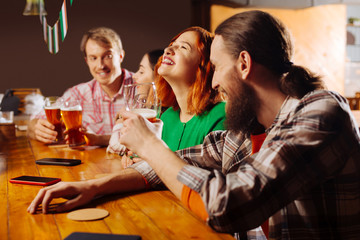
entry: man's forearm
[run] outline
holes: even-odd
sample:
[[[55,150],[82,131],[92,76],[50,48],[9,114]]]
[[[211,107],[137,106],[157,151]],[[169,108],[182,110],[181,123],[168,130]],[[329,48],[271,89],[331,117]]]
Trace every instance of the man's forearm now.
[[[145,182],[141,174],[132,168],[127,169],[123,170],[119,173],[115,173],[105,177],[98,179],[89,180],[92,187],[98,190],[96,195],[104,195],[116,193],[130,192],[135,191],[145,190]]]
[[[159,177],[166,186],[181,200],[181,193],[184,184],[177,180],[177,176],[179,171],[187,164],[182,160],[173,152],[169,148],[165,147],[161,141],[153,141],[153,144],[148,146],[144,152],[143,157],[154,170]]]

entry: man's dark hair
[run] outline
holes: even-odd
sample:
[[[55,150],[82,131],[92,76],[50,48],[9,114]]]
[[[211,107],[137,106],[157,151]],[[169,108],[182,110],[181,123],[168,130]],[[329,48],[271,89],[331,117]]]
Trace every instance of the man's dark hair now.
[[[297,98],[301,98],[307,93],[314,90],[324,88],[322,80],[308,70],[301,66],[295,65],[291,62],[292,53],[293,49],[289,33],[284,25],[278,20],[267,13],[255,10],[236,14],[223,22],[216,28],[215,35],[219,35],[223,38],[226,49],[236,60],[241,51],[247,51],[250,55],[253,61],[264,66],[273,72],[280,79],[279,86],[284,93]]]

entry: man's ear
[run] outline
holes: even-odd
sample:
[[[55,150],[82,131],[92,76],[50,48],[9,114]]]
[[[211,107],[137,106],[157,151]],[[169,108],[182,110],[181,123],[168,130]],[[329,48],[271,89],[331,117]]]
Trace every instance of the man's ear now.
[[[84,59],[87,64],[88,64],[87,58],[88,57],[84,56]]]
[[[120,53],[120,63],[122,63],[124,59],[125,55],[125,51],[123,50],[121,50]]]
[[[252,60],[250,54],[246,51],[241,51],[238,58],[237,63],[237,67],[239,74],[241,74],[242,79],[246,79],[249,75],[251,70],[252,64]]]

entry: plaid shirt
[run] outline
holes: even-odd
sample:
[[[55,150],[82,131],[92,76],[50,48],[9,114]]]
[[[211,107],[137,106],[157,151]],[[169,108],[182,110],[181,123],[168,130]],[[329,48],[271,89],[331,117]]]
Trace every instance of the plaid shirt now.
[[[240,134],[236,135],[230,131],[221,131],[210,133],[202,145],[178,151],[179,155],[190,163],[182,169],[177,179],[200,194],[209,213],[208,224],[217,231],[230,233],[244,232],[257,227],[269,218],[269,239],[357,239],[360,235],[360,158],[359,131],[346,100],[337,93],[322,90],[312,92],[300,99],[287,98],[272,125],[267,131],[267,137],[259,152],[250,156],[251,142]],[[140,162],[135,167],[154,186],[161,182],[144,162]],[[248,238],[253,239],[257,237],[248,232]]]
[[[94,79],[88,82],[79,84],[67,90],[62,97],[65,100],[75,99],[80,100],[83,109],[82,126],[85,127],[88,132],[103,135],[111,135],[112,129],[115,123],[115,118],[120,109],[125,106],[123,95],[123,86],[133,82],[132,77],[133,73],[126,70],[127,69],[122,69],[123,83],[118,93],[114,95],[112,99],[103,91],[99,83]],[[45,111],[42,108],[41,111],[31,117],[31,119],[38,118],[46,119]]]

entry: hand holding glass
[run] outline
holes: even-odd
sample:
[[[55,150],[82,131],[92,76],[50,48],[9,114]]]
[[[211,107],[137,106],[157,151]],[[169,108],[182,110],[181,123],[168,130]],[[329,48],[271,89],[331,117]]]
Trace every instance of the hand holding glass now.
[[[60,143],[64,141],[64,136],[63,132],[65,129],[61,116],[61,112],[60,111],[63,101],[63,99],[59,97],[53,96],[49,97],[46,97],[45,100],[44,108],[46,115],[48,121],[55,126],[55,130],[57,133],[56,139],[55,141],[56,143]]]
[[[70,147],[82,145],[86,143],[85,141],[84,134],[80,132],[80,130],[82,123],[82,108],[80,103],[77,99],[72,101],[64,101],[64,102],[61,108],[61,115],[65,124],[68,136],[69,145]]]
[[[124,95],[126,103],[126,110],[134,112],[139,114],[151,122],[156,122],[156,117],[159,115],[161,106],[158,98],[157,97],[155,84],[152,82],[148,83],[138,83],[126,85],[124,87]]]
[[[137,83],[126,85],[124,87],[124,95],[126,103],[126,109],[133,112],[138,114],[150,121],[150,122],[154,123],[158,120],[156,119],[160,112],[161,106],[160,101],[157,96],[155,83],[151,82],[149,83]],[[138,156],[134,153],[130,158]]]

